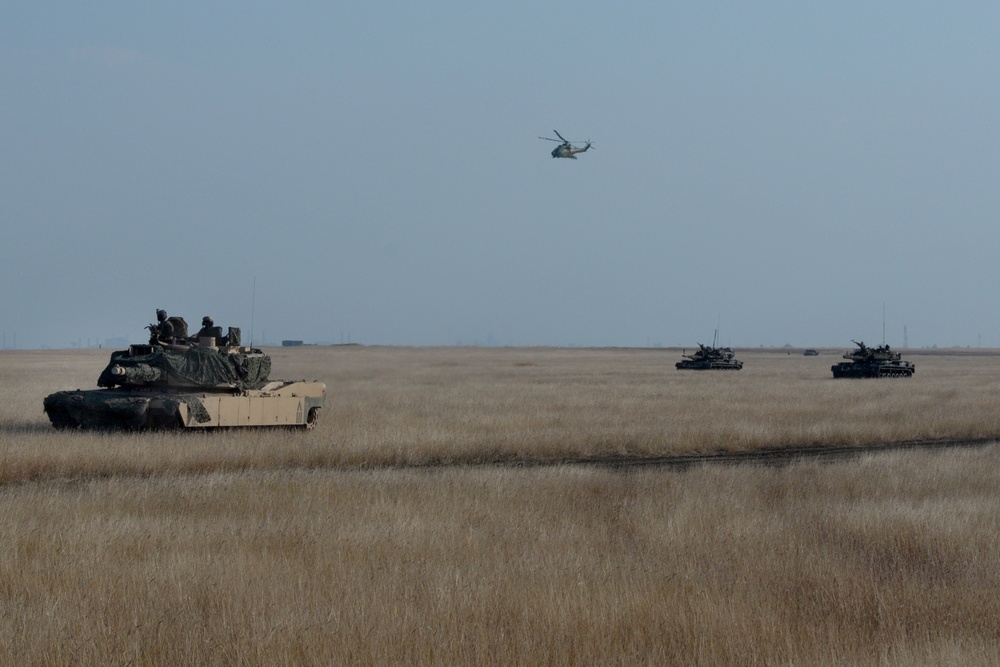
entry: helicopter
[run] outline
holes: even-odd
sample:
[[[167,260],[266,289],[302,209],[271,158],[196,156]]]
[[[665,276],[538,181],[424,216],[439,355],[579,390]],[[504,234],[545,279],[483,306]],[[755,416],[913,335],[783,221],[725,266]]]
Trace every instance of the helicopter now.
[[[575,154],[584,152],[593,147],[589,139],[583,148],[575,147],[559,133],[554,130],[558,139],[546,137],[537,137],[541,139],[552,141],[561,141],[562,143],[551,151],[552,158],[564,158],[577,159]]]

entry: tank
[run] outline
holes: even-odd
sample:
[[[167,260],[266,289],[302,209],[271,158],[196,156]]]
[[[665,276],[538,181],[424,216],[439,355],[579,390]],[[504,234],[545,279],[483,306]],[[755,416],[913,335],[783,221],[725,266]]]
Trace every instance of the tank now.
[[[700,349],[689,355],[683,355],[685,359],[675,364],[677,369],[701,370],[742,370],[743,362],[735,359],[733,350],[729,347],[719,348],[698,343]]]
[[[132,345],[126,350],[115,351],[97,381],[98,389],[61,391],[45,396],[43,409],[56,429],[206,429],[220,427],[259,427],[282,426],[313,429],[325,400],[326,387],[323,382],[270,380],[271,358],[259,349],[240,345],[240,329],[231,327],[227,337],[205,337],[180,344],[161,344],[152,339],[149,345]]]
[[[836,364],[831,367],[834,378],[869,378],[892,377],[911,377],[915,372],[915,365],[908,361],[902,361],[900,352],[893,352],[888,344],[873,348],[868,347],[862,342],[852,341],[858,348],[844,354],[843,358],[850,360]]]

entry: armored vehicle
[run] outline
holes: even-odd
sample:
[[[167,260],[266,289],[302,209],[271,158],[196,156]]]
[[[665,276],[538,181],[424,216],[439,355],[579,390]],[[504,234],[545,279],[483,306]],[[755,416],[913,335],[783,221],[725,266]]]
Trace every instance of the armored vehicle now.
[[[126,350],[113,352],[109,363],[97,380],[100,389],[60,391],[44,398],[44,408],[54,428],[126,429],[294,426],[310,429],[315,426],[325,399],[326,386],[323,382],[270,380],[271,358],[259,349],[240,345],[240,329],[230,326],[228,336],[191,338],[180,344],[161,344],[153,336],[149,345],[132,345]]]
[[[834,378],[868,378],[891,377],[911,377],[915,371],[915,365],[908,361],[902,361],[900,352],[893,352],[888,345],[871,348],[867,347],[863,342],[853,341],[858,348],[844,354],[843,358],[850,360],[836,364],[831,367]]]
[[[703,370],[742,370],[743,362],[735,359],[733,350],[729,347],[719,348],[712,346],[707,346],[699,343],[699,349],[690,355],[683,355],[685,359],[675,364],[677,369]]]

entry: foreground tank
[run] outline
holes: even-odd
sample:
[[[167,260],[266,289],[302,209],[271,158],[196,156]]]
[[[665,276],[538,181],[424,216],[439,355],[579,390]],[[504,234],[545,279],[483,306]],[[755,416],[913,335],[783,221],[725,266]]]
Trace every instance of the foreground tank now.
[[[699,343],[699,350],[690,355],[684,355],[685,359],[675,364],[676,369],[703,370],[742,370],[743,362],[735,359],[733,350],[729,347],[719,348],[704,345]]]
[[[224,345],[216,346],[217,339],[207,338],[184,345],[133,345],[126,350],[114,352],[97,382],[100,389],[59,391],[44,398],[44,408],[54,428],[117,429],[248,427],[282,426],[314,428],[324,403],[326,386],[323,382],[270,380],[271,358],[259,350],[239,345],[239,329],[231,328]]]
[[[888,345],[872,348],[867,347],[863,342],[853,341],[858,349],[846,353],[842,356],[849,361],[836,364],[831,367],[834,378],[868,378],[891,377],[911,377],[915,371],[915,365],[908,361],[902,361],[900,352],[893,352]]]

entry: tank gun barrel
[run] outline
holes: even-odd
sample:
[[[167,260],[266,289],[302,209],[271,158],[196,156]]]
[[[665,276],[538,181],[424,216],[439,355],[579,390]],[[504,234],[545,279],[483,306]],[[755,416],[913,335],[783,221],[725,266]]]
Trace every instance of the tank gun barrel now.
[[[122,384],[143,384],[158,382],[164,373],[161,369],[145,364],[137,364],[133,366],[123,366],[116,364],[110,370],[111,374]]]

